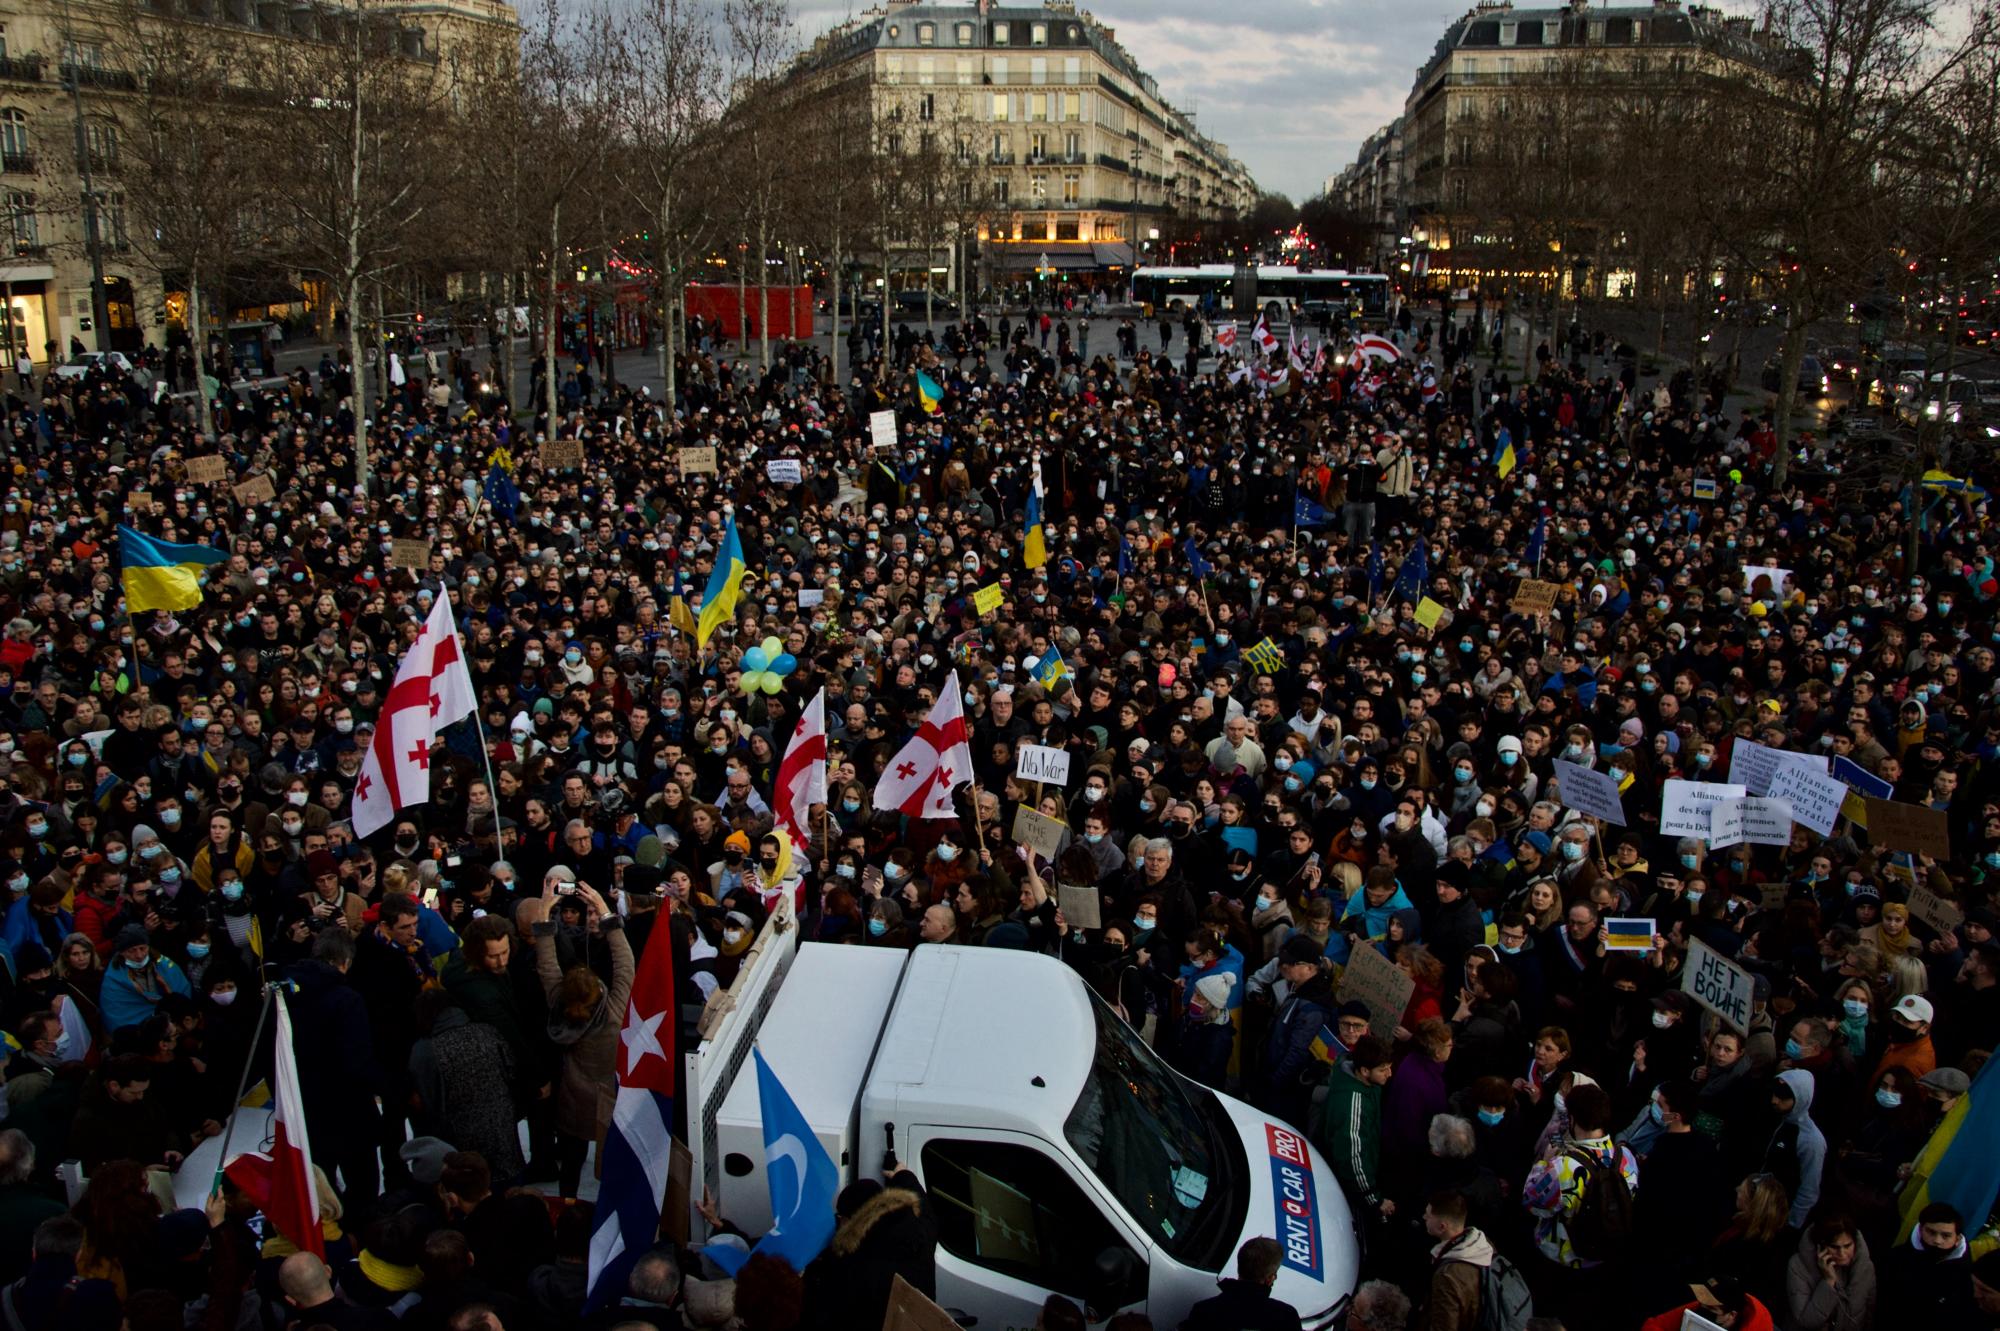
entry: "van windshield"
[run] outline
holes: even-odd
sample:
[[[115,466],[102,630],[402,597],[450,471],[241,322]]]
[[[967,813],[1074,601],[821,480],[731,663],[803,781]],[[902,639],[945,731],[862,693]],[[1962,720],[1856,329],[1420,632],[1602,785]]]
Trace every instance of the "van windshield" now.
[[[1234,1129],[1211,1091],[1177,1077],[1095,993],[1090,994],[1096,1026],[1096,1054],[1083,1090],[1065,1123],[1066,1139],[1152,1240],[1184,1264],[1200,1269],[1218,1270],[1238,1232],[1247,1201],[1234,1195],[1242,1166]]]

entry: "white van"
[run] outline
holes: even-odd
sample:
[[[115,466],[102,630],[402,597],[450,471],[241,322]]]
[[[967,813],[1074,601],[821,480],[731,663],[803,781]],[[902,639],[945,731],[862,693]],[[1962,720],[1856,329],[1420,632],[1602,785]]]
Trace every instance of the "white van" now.
[[[1337,1180],[1317,1152],[1288,1125],[1176,1074],[1068,967],[1047,956],[998,949],[924,945],[911,952],[793,942],[769,926],[732,993],[735,1006],[688,1057],[689,1123],[715,1123],[694,1142],[696,1191],[706,1181],[728,1218],[753,1233],[770,1220],[755,1079],[745,1060],[752,1038],[848,1180],[887,1173],[889,1156],[922,1179],[939,1226],[937,1301],[979,1331],[1029,1330],[1049,1293],[1061,1293],[1088,1309],[1094,1326],[1127,1309],[1144,1311],[1158,1327],[1176,1328],[1194,1304],[1213,1295],[1244,1240],[1269,1235],[1286,1250],[1274,1295],[1298,1308],[1308,1328],[1336,1326],[1357,1281],[1360,1244]]]

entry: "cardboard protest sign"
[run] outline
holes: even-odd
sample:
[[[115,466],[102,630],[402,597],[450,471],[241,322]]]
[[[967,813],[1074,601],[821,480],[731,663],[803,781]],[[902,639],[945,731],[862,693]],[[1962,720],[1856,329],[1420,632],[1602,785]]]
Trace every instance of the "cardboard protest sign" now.
[[[259,474],[233,487],[231,493],[238,504],[246,507],[274,499],[276,494],[276,488],[272,477],[267,474]]]
[[[1964,913],[1957,904],[1923,885],[1914,885],[1908,889],[1907,902],[1911,914],[1941,932],[1956,930],[1963,921]]]
[[[1510,603],[1510,609],[1515,613],[1532,616],[1548,614],[1554,607],[1561,587],[1556,582],[1533,579],[1523,579]]]
[[[952,1316],[899,1275],[893,1277],[882,1331],[958,1331],[958,1324]]]
[[[1003,590],[997,582],[976,589],[973,598],[975,613],[981,615],[991,613],[999,608],[1003,600]]]
[[[227,463],[222,457],[213,455],[187,459],[187,477],[190,482],[195,483],[209,484],[223,481],[227,474]]]
[[[678,456],[679,470],[685,475],[706,474],[718,474],[718,461],[716,448],[709,446],[680,448]]]
[[[1698,939],[1692,939],[1683,970],[1682,990],[1742,1034],[1747,1034],[1751,1013],[1753,982],[1749,973]]]
[[[154,506],[153,495],[147,491],[133,491],[128,494],[127,507],[135,513],[143,513],[150,512]]]
[[[1621,827],[1627,825],[1618,789],[1618,779],[1612,775],[1556,758],[1554,762],[1554,773],[1561,801],[1564,805],[1590,817]]]
[[[797,484],[803,481],[802,463],[797,459],[770,459],[766,464],[766,476],[771,482],[779,484]]]
[[[1359,1000],[1370,1008],[1370,1032],[1384,1039],[1391,1039],[1395,1027],[1400,1021],[1414,990],[1415,981],[1370,944],[1357,943],[1344,970],[1338,994],[1340,1001]]]
[[[1440,603],[1426,596],[1420,599],[1414,613],[1414,619],[1424,629],[1434,629],[1445,613],[1445,607]]]
[[[1057,884],[1058,906],[1067,924],[1074,929],[1096,929],[1102,927],[1101,910],[1101,899],[1095,887]]]
[[[797,603],[800,609],[812,608],[820,605],[826,600],[826,594],[823,589],[813,588],[801,588],[797,594]]]
[[[582,442],[578,440],[555,440],[542,443],[539,450],[539,462],[543,470],[581,469],[584,459]]]
[[[1044,860],[1053,860],[1059,852],[1067,829],[1063,823],[1025,805],[1017,807],[1011,832],[1012,839],[1016,844],[1028,847]]]
[[[1706,839],[1711,832],[1712,818],[1709,806],[1719,801],[1744,799],[1748,792],[1742,784],[1698,782],[1670,779],[1663,784],[1660,832],[1661,836],[1685,836]]]
[[[1948,821],[1945,812],[1920,806],[1883,799],[1867,798],[1869,842],[1877,847],[1911,852],[1942,860],[1950,856]]]
[[[1832,776],[1797,766],[1784,766],[1772,776],[1768,790],[1770,798],[1790,800],[1794,821],[1824,836],[1831,835],[1848,792],[1846,786]]]
[[[392,541],[389,561],[390,567],[417,570],[427,569],[432,544],[427,540],[398,538]]]
[[[870,413],[869,424],[871,443],[875,448],[893,450],[897,444],[897,426],[894,411],[883,410]]]
[[[1067,785],[1072,756],[1064,749],[1024,743],[1018,748],[1016,776],[1022,779],[1059,785]]]

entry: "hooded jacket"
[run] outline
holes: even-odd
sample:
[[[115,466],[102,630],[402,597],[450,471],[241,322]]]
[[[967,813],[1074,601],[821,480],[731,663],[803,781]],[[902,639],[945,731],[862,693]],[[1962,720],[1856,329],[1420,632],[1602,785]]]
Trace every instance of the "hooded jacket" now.
[[[1922,1246],[1920,1224],[1913,1224],[1900,1242],[1885,1254],[1880,1269],[1882,1304],[1894,1310],[1900,1324],[1932,1331],[1971,1331],[1988,1325],[1980,1316],[1972,1296],[1969,1245],[1963,1233],[1952,1252],[1935,1252]]]
[[[1765,1167],[1785,1185],[1793,1201],[1786,1221],[1794,1228],[1803,1228],[1818,1201],[1826,1149],[1825,1138],[1810,1116],[1815,1086],[1811,1073],[1801,1069],[1787,1069],[1777,1077],[1792,1093],[1795,1103],[1773,1135],[1765,1153]]]
[[[1788,1331],[1864,1331],[1874,1325],[1877,1290],[1876,1268],[1864,1236],[1855,1232],[1856,1256],[1836,1284],[1828,1284],[1819,1265],[1818,1248],[1810,1231],[1802,1235],[1797,1253],[1791,1258],[1787,1273]]]
[[[906,1171],[894,1175],[887,1186],[840,1224],[827,1248],[805,1271],[807,1326],[811,1331],[875,1331],[883,1324],[893,1279],[898,1275],[928,1297],[935,1297],[937,1226],[924,1190],[914,1176]]]
[[[1477,1227],[1469,1227],[1456,1237],[1433,1247],[1431,1254],[1434,1263],[1425,1331],[1473,1331],[1479,1325],[1481,1309],[1480,1295],[1483,1272],[1492,1265],[1496,1252],[1490,1240]]]

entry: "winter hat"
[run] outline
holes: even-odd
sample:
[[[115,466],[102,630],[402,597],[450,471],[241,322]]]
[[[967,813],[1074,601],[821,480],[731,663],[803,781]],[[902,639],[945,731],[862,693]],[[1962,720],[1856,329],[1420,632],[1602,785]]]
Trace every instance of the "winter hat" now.
[[[147,931],[143,925],[135,923],[129,923],[122,927],[114,939],[112,951],[121,952],[134,947],[150,946],[150,939]]]
[[[1535,848],[1540,854],[1545,855],[1550,853],[1553,843],[1547,834],[1538,830],[1530,830],[1523,838],[1523,843]]]
[[[1501,753],[1511,752],[1518,755],[1524,750],[1521,738],[1511,735],[1501,737],[1497,744],[1497,751]]]
[[[328,874],[338,874],[338,864],[331,852],[323,849],[312,852],[306,859],[307,878],[312,879]]]
[[[447,1157],[454,1153],[455,1147],[434,1136],[420,1136],[404,1142],[398,1150],[399,1157],[416,1182],[426,1187],[434,1187],[440,1180]]]
[[[1229,996],[1235,982],[1234,976],[1227,972],[1219,972],[1201,979],[1195,986],[1195,991],[1209,1011],[1208,1021],[1212,1024],[1227,1024],[1230,1020],[1228,1005]]]

